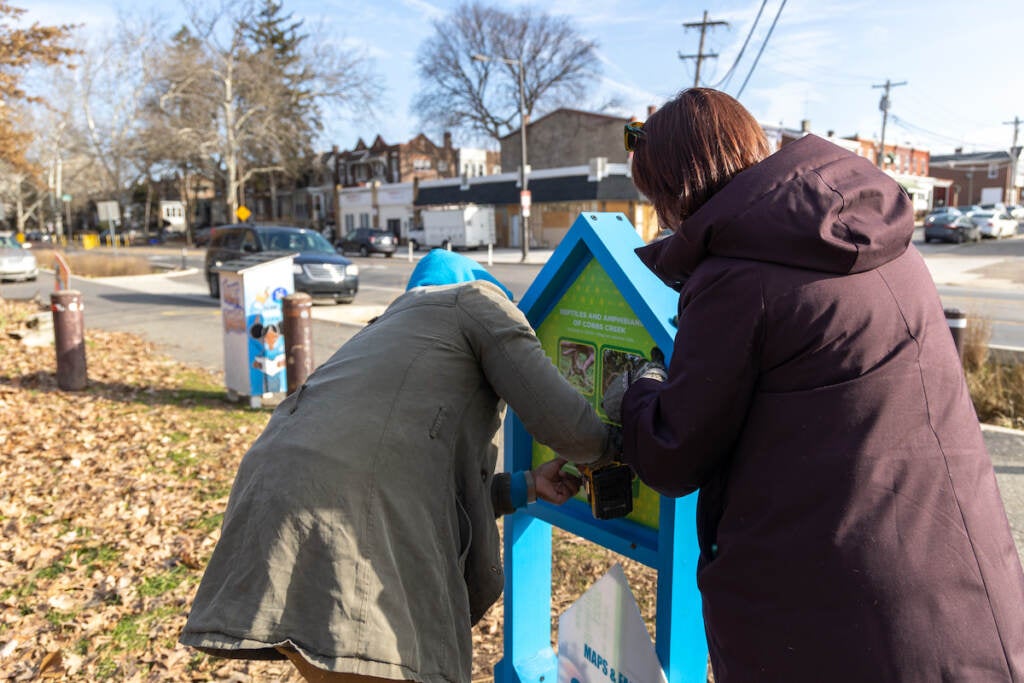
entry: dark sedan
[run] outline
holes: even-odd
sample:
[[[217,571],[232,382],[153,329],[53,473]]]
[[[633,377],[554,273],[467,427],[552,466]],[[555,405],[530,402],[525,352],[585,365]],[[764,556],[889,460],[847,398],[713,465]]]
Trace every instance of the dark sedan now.
[[[929,215],[925,220],[924,237],[926,243],[935,240],[962,243],[967,241],[976,242],[980,241],[981,235],[979,227],[971,220],[970,216],[956,211]]]
[[[338,248],[343,252],[357,252],[364,257],[374,253],[380,253],[387,257],[392,257],[397,247],[397,240],[391,233],[384,230],[369,228],[357,228],[344,236],[337,244]]]

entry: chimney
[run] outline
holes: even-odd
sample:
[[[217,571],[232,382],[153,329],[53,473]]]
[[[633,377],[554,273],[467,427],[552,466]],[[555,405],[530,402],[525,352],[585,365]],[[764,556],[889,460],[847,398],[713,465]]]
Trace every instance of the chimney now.
[[[963,147],[956,147],[954,151],[956,155],[961,155],[963,152]]]
[[[443,135],[443,145],[445,149],[450,149],[452,146],[452,135],[450,131],[445,131]]]
[[[810,127],[811,123],[809,119],[802,119],[801,122],[801,133],[810,133]]]
[[[833,138],[835,134],[835,131],[833,130],[828,130],[827,133],[827,137],[829,138]]]
[[[648,105],[647,110],[647,116],[649,117],[657,111],[657,106],[653,105]]]

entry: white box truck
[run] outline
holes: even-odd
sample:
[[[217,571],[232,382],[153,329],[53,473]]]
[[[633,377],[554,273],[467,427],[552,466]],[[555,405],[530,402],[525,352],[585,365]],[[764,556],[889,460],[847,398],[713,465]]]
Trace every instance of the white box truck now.
[[[465,207],[422,210],[421,215],[423,226],[423,244],[428,248],[477,249],[495,243],[495,226],[494,207],[488,206],[469,205]]]

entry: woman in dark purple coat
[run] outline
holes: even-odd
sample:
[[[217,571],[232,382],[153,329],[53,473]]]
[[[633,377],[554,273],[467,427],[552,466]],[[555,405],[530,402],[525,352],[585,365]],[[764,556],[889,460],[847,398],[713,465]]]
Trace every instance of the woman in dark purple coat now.
[[[736,100],[709,89],[683,91],[644,123],[626,127],[635,183],[674,234],[637,252],[655,273],[680,291],[678,330],[667,380],[624,378],[621,405],[625,459],[645,482],[664,495],[681,496],[700,488],[697,519],[701,553],[698,574],[713,669],[718,682],[1024,681],[1024,577],[958,357],[932,278],[911,239],[914,228],[912,203],[897,184],[866,160],[811,134],[771,154],[760,126]]]

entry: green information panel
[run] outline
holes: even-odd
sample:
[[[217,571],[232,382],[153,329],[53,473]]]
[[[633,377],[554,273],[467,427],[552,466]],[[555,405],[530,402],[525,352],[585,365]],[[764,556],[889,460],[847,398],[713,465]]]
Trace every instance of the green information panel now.
[[[537,330],[543,348],[566,379],[587,398],[602,416],[601,399],[609,381],[619,373],[636,367],[645,360],[650,359],[655,343],[600,264],[592,259],[572,285],[567,289]],[[659,496],[634,477],[633,512],[626,518],[654,529],[658,527]],[[555,457],[553,451],[538,442],[533,442],[532,463],[534,467]],[[585,501],[586,493],[582,490],[577,497]]]

